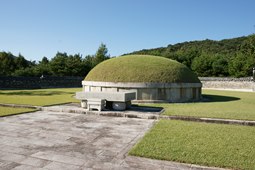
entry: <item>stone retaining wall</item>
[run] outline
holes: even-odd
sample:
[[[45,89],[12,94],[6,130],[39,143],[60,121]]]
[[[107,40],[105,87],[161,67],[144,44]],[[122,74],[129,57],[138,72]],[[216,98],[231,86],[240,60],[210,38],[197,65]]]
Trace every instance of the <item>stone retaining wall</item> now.
[[[82,83],[83,87],[83,91],[88,92],[118,92],[129,91],[136,92],[136,102],[182,102],[199,101],[201,98],[201,88],[202,84],[200,83],[149,83],[151,82],[143,83],[121,83],[107,82],[87,81],[83,81]]]
[[[81,83],[84,78],[82,77],[56,77],[50,76],[52,77],[47,77],[47,76],[43,78],[37,77],[8,77],[0,76],[0,89],[31,89],[50,88],[61,88],[78,87],[82,87]]]
[[[203,88],[208,88],[225,89],[242,90],[251,91],[255,91],[255,83],[252,78],[253,77],[237,78],[228,78],[224,77],[220,78],[208,77],[201,77],[199,78],[203,85]]]

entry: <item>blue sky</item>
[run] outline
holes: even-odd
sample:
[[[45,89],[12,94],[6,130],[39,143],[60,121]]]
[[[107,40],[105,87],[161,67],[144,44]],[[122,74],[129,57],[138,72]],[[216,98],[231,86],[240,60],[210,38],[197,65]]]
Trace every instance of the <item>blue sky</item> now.
[[[41,60],[43,56],[51,58],[58,52],[66,52],[70,54],[80,53],[84,56],[95,53],[101,43],[105,43],[111,56],[117,56],[137,50],[143,49],[160,47],[181,42],[187,41],[209,39],[218,40],[235,37],[244,36],[255,33],[255,0],[0,0],[0,51],[4,51],[11,52],[15,55],[21,54],[30,60]]]

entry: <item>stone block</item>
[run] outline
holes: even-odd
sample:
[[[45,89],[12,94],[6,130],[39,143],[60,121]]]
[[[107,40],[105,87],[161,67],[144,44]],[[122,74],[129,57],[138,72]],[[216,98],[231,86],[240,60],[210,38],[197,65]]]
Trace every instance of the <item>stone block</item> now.
[[[113,87],[102,87],[102,92],[118,92],[118,89]]]
[[[170,102],[177,101],[181,100],[180,99],[180,96],[181,92],[180,94],[180,89],[174,88],[170,90],[171,92]]]
[[[91,86],[90,89],[91,92],[101,92],[101,87]]]
[[[87,102],[87,110],[90,111],[94,110],[95,109],[99,111],[102,111],[104,108],[105,104],[105,100],[99,99],[88,99]]]
[[[89,99],[103,99],[109,101],[123,102],[130,101],[136,99],[136,93],[134,92],[77,92],[76,94],[76,98],[80,100]]]

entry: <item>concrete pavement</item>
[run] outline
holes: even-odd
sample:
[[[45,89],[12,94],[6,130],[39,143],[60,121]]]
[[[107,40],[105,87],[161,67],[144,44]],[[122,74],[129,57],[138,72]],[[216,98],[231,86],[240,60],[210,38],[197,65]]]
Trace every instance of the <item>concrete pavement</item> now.
[[[0,169],[6,170],[9,169],[19,170],[40,169],[59,169],[63,170],[68,169],[74,170],[93,169],[185,169],[214,169],[193,165],[180,163],[127,156],[127,153],[130,149],[152,126],[156,120],[123,118],[115,117],[107,117],[95,115],[88,115],[60,112],[38,111],[36,112],[0,118]]]

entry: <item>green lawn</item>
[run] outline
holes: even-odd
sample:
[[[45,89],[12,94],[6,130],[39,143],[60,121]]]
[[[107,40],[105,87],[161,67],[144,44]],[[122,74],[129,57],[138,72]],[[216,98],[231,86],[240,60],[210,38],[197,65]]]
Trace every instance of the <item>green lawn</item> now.
[[[28,112],[35,111],[36,109],[21,108],[4,107],[1,107],[0,105],[0,117],[3,116],[16,114]]]
[[[0,103],[24,104],[25,104],[37,106],[54,105],[55,104],[71,102],[77,102],[79,101],[74,98],[75,92],[83,90],[80,88],[60,88],[56,89],[46,89],[26,90],[0,90]]]
[[[255,127],[243,126],[229,125],[215,124],[192,122],[168,120],[160,120],[130,152],[131,155],[146,157],[150,158],[168,160],[189,163],[208,166],[225,167],[237,169],[255,169],[255,147],[254,143],[255,139]]]
[[[251,120],[255,120],[255,92],[241,92],[229,91],[209,90],[203,90],[203,96],[211,101],[206,102],[191,103],[167,104],[149,104],[155,106],[160,106],[165,108],[164,115],[172,115],[191,116],[200,117],[223,118],[236,119]]]

